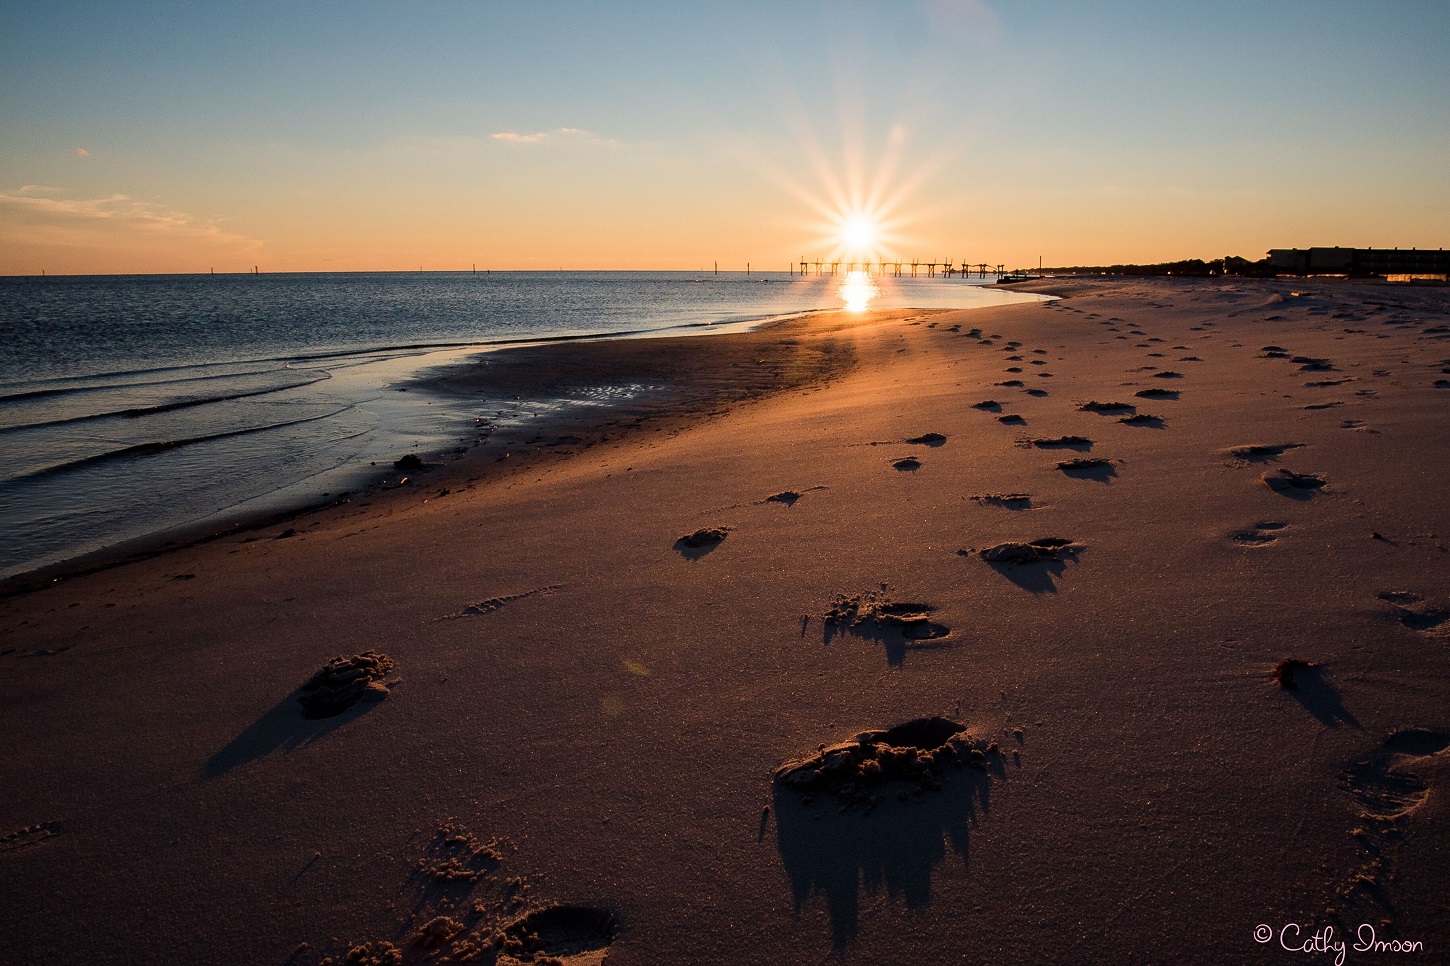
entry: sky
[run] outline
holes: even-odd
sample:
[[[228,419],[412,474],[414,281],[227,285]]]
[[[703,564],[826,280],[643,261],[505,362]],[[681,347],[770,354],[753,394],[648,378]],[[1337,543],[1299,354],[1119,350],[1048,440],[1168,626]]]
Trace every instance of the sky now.
[[[1152,0],[947,0],[656,2],[257,0],[246,4],[8,1],[0,9],[0,275],[240,271],[646,269],[784,270],[799,258],[964,261],[1027,267],[1263,255],[1271,246],[1440,247],[1450,244],[1450,5],[1442,0]]]

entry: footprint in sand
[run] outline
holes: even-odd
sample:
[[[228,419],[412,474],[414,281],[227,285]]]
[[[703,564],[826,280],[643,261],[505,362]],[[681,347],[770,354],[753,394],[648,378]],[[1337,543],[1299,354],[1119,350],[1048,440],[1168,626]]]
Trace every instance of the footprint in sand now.
[[[60,834],[62,830],[62,824],[58,822],[45,822],[32,825],[0,837],[0,854],[40,845]]]
[[[1035,397],[1045,397],[1049,395],[1048,391],[1042,389],[1035,388],[1031,389],[1026,389],[1025,394]]]
[[[1145,413],[1135,413],[1121,418],[1117,422],[1127,425],[1143,426],[1150,428],[1163,428],[1166,424],[1162,417]]]
[[[914,457],[907,457],[893,460],[891,466],[899,472],[914,472],[920,469],[922,465],[921,461]]]
[[[914,719],[891,728],[858,733],[849,740],[822,746],[812,755],[786,761],[775,770],[773,784],[809,796],[831,794],[847,809],[859,807],[868,813],[881,803],[883,787],[897,782],[901,800],[930,791],[942,790],[941,775],[949,768],[966,766],[985,772],[989,761],[1001,754],[996,743],[974,738],[963,724],[941,717]]]
[[[1056,464],[1056,468],[1070,477],[1095,480],[1101,482],[1107,482],[1117,474],[1112,460],[1104,458],[1076,458],[1071,460],[1061,461]]]
[[[1383,592],[1376,595],[1381,600],[1391,604],[1400,623],[1411,630],[1437,637],[1450,637],[1450,609],[1430,606],[1421,595],[1407,592]]]
[[[303,710],[304,717],[316,719],[338,716],[362,701],[381,701],[390,695],[390,684],[384,682],[384,678],[395,669],[395,663],[388,655],[370,650],[351,657],[335,657],[299,688],[297,699]]]
[[[940,433],[931,432],[906,439],[905,442],[909,444],[923,445],[933,447],[938,447],[943,445],[947,441],[948,437]]]
[[[1059,448],[1086,451],[1091,449],[1094,444],[1092,440],[1085,437],[1074,435],[1063,435],[1063,436],[1047,438],[1043,437],[1029,439],[1024,441],[1022,445],[1047,449],[1055,449]]]
[[[1082,547],[1068,538],[1047,537],[1024,542],[1008,542],[977,550],[959,550],[958,555],[967,555],[974,552],[987,563],[1020,565],[1066,559],[1074,561]]]
[[[1278,494],[1296,499],[1308,499],[1321,490],[1327,485],[1327,479],[1316,475],[1296,473],[1287,469],[1264,473],[1260,480],[1271,490]]]
[[[958,556],[977,556],[1003,577],[1023,589],[1035,594],[1056,592],[1056,582],[1064,572],[1068,562],[1076,562],[1083,546],[1067,538],[1057,537],[1046,537],[1024,542],[1008,542],[981,549],[964,548],[957,551]]]
[[[798,913],[811,899],[820,898],[828,915],[834,950],[843,954],[856,934],[862,912],[861,894],[869,896],[869,914],[879,916],[883,899],[903,899],[908,910],[925,908],[931,900],[934,869],[954,852],[966,867],[971,836],[985,831],[990,783],[1006,778],[1005,761],[997,742],[974,735],[959,724],[946,718],[921,718],[886,729],[863,732],[843,741],[820,745],[814,754],[784,762],[777,770],[772,785],[772,811],[777,824],[777,843]]]
[[[1098,402],[1094,400],[1084,403],[1078,407],[1079,411],[1118,415],[1135,411],[1136,407],[1131,404],[1120,402]]]
[[[972,404],[972,408],[989,412],[1000,412],[1002,408],[1001,404],[994,400],[986,400]]]
[[[1253,547],[1263,547],[1274,543],[1288,527],[1287,523],[1275,521],[1261,521],[1249,527],[1233,532],[1228,536],[1231,541],[1242,546]]]
[[[434,622],[445,621],[490,614],[511,603],[537,595],[557,592],[563,589],[563,585],[550,585],[514,594],[498,596],[467,605],[457,612],[433,619]]]
[[[885,584],[880,590],[854,595],[837,594],[822,617],[824,626],[824,643],[828,643],[839,633],[880,642],[885,648],[889,665],[897,668],[904,664],[907,650],[938,646],[934,643],[950,636],[950,627],[930,620],[935,607],[925,603],[894,600]]]
[[[1443,753],[1450,744],[1450,736],[1430,729],[1412,728],[1392,733],[1367,760],[1354,763],[1344,773],[1343,780],[1349,793],[1359,805],[1366,819],[1393,820],[1413,811],[1425,800],[1428,792],[1428,783],[1409,769],[1424,759]]]
[[[412,909],[399,923],[392,939],[345,943],[335,956],[321,960],[325,963],[387,964],[424,963],[489,963],[498,966],[544,966],[603,966],[619,928],[614,913],[602,907],[539,902],[527,877],[502,875],[507,841],[482,839],[451,819],[437,830],[409,880],[410,895],[387,907]]]
[[[705,527],[680,537],[674,544],[673,549],[687,559],[696,560],[715,550],[734,528],[727,527]]]
[[[1017,414],[1009,414],[998,417],[998,421],[1005,425],[1025,425],[1026,421],[1023,417]]]
[[[1242,444],[1231,448],[1227,451],[1228,455],[1243,463],[1253,463],[1273,461],[1290,449],[1302,448],[1305,444],[1293,442],[1273,444]]]
[[[1136,397],[1148,399],[1155,399],[1176,400],[1180,398],[1180,392],[1176,390],[1157,388],[1151,388],[1134,392]]]
[[[988,494],[972,496],[970,499],[982,505],[1012,510],[1040,509],[1041,505],[1033,504],[1031,495],[1023,493],[1006,493],[1004,494]]]
[[[605,963],[617,930],[616,917],[607,910],[595,907],[570,905],[553,905],[528,913],[503,929],[505,957],[500,963],[510,961],[507,957],[514,956],[523,962],[556,963],[560,966],[594,966]]]
[[[767,503],[779,503],[783,506],[794,506],[803,495],[799,490],[780,490],[780,493],[773,493],[764,500],[755,500],[754,506],[763,506]],[[805,492],[810,494],[816,490],[827,490],[832,488],[823,483],[817,483]],[[726,506],[726,509],[735,509],[734,506]]]

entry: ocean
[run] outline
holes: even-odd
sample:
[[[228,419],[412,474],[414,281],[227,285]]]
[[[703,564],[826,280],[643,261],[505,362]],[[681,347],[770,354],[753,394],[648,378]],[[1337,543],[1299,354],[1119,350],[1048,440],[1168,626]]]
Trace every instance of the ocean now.
[[[173,529],[232,520],[313,503],[363,484],[403,453],[439,451],[465,438],[477,413],[459,401],[401,389],[422,371],[472,354],[542,339],[715,333],[794,313],[842,307],[841,278],[764,273],[597,272],[435,273],[431,272],[0,278],[0,576],[7,577]],[[877,278],[871,308],[966,308],[1033,297],[983,288],[981,279]],[[618,394],[622,387],[599,387],[599,394]]]

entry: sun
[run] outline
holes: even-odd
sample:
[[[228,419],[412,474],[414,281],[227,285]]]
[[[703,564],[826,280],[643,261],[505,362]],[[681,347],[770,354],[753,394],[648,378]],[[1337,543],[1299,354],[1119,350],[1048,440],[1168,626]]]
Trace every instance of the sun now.
[[[880,229],[875,219],[869,213],[855,212],[844,217],[838,229],[840,244],[843,249],[854,254],[873,254],[880,237]]]

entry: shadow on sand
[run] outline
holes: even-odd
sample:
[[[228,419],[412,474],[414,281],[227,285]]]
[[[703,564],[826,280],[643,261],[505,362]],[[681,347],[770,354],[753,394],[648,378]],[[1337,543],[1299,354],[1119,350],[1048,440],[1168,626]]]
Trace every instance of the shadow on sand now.
[[[1340,693],[1326,678],[1322,669],[1317,667],[1299,668],[1294,675],[1295,688],[1289,692],[1310,714],[1326,727],[1335,728],[1341,725],[1363,731],[1361,724],[1344,705]]]
[[[1088,465],[1060,465],[1059,470],[1066,476],[1073,479],[1089,480],[1100,483],[1109,484],[1118,475],[1115,468],[1111,462],[1104,461],[1100,463],[1092,463]]]
[[[823,644],[829,645],[836,636],[852,637],[878,643],[884,648],[889,667],[898,668],[904,666],[908,651],[930,650],[950,646],[950,627],[927,620],[919,624],[900,626],[867,622],[854,625],[843,625],[828,621],[824,623]],[[931,610],[926,605],[908,605]]]
[[[375,701],[360,701],[338,715],[317,719],[304,717],[298,701],[301,688],[290,693],[208,760],[202,771],[203,779],[215,778],[240,765],[255,761],[277,752],[288,752],[319,740],[330,732],[365,714],[375,706]]]
[[[967,867],[970,830],[989,810],[989,788],[992,776],[1004,777],[999,760],[986,772],[968,769],[952,770],[942,777],[943,789],[898,801],[894,785],[883,786],[883,803],[868,815],[860,810],[840,811],[830,796],[808,805],[796,791],[777,787],[774,799],[778,846],[791,886],[797,915],[808,900],[817,895],[825,898],[834,947],[839,951],[856,936],[860,915],[860,892],[902,899],[908,909],[922,908],[932,900],[931,877],[933,869],[948,857],[948,847]]]
[[[723,541],[715,541],[693,546],[682,537],[673,544],[673,550],[685,559],[692,562],[697,561],[716,550]]]
[[[1065,554],[1058,559],[1041,560],[1036,562],[1023,564],[1011,563],[986,563],[990,568],[1007,580],[1020,588],[1035,594],[1056,593],[1057,589],[1056,585],[1065,571],[1067,562],[1076,562],[1076,554]]]

